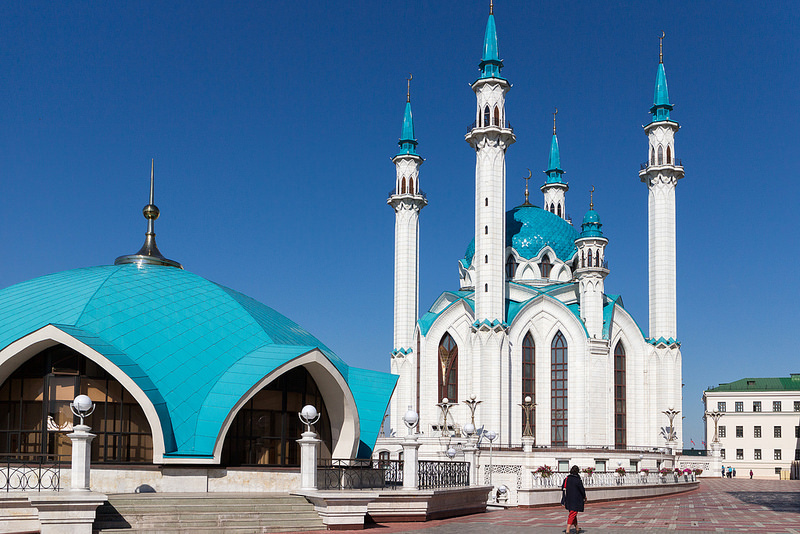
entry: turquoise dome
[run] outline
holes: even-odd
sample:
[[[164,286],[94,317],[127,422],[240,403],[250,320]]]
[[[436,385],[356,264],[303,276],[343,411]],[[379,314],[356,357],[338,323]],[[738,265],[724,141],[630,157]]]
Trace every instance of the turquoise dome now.
[[[602,226],[598,213],[591,208],[584,216],[582,224],[582,230],[579,237],[603,237]]]
[[[521,256],[527,259],[535,258],[545,246],[550,246],[560,260],[566,262],[572,259],[577,250],[574,241],[579,235],[573,226],[560,217],[537,206],[529,205],[522,205],[506,212],[506,246],[511,246]],[[465,256],[466,264],[470,266],[475,250],[474,238],[467,249]]]
[[[287,362],[314,349],[321,351],[346,380],[355,399],[361,424],[361,441],[373,446],[396,378],[388,374],[350,367],[320,341],[297,324],[269,307],[245,295],[181,269],[167,266],[125,264],[78,269],[52,274],[17,284],[0,291],[0,349],[49,324],[63,331],[99,352],[129,376],[148,396],[159,415],[167,457],[211,457],[224,421],[239,399],[271,372]]]

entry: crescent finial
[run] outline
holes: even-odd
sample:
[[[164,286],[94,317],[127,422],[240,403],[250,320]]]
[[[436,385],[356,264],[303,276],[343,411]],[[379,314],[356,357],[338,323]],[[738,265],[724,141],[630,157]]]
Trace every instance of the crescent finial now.
[[[594,185],[591,186],[590,195],[590,210],[594,209],[593,208],[593,193],[595,190],[595,189]]]
[[[662,30],[662,34],[660,38],[659,39],[659,62],[663,64],[663,40],[665,37],[665,31]]]
[[[528,176],[524,178],[526,182],[525,187],[525,204],[523,205],[529,205],[529,194],[528,183],[532,176],[532,172],[528,167]]]
[[[410,82],[413,78],[413,74],[409,73],[409,77],[407,79],[407,102],[410,102]]]

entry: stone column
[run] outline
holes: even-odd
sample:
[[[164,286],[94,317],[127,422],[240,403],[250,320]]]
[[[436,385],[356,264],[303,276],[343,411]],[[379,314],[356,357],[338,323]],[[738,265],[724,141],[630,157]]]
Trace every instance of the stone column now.
[[[419,486],[418,483],[419,474],[418,451],[421,444],[415,436],[409,435],[402,442],[404,463],[403,466],[403,490],[417,490]]]
[[[472,440],[463,448],[466,461],[469,463],[469,468],[470,486],[474,486],[481,485],[478,476],[478,462],[480,451]]]
[[[533,450],[533,446],[535,442],[535,438],[532,436],[523,436],[522,439],[523,448],[523,452],[528,453],[532,452]]]
[[[709,464],[709,473],[707,473],[707,476],[719,476],[721,472],[722,463],[721,462],[721,444],[717,442],[710,443],[711,452],[711,456]]]
[[[317,465],[319,444],[321,440],[317,438],[317,434],[312,431],[308,431],[301,434],[302,438],[296,442],[300,444],[301,454],[301,490],[317,490]]]
[[[90,491],[90,471],[91,441],[97,436],[90,433],[91,428],[86,425],[75,425],[72,433],[66,435],[72,440],[71,486],[71,490],[76,491]]]

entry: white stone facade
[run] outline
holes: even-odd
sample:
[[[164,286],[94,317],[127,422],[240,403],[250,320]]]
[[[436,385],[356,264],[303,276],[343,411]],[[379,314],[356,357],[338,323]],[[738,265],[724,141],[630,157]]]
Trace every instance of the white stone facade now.
[[[798,389],[794,390],[710,391],[703,392],[706,412],[718,411],[723,414],[718,423],[721,465],[737,468],[737,477],[748,477],[751,469],[755,478],[777,478],[781,471],[789,471],[793,463],[800,462],[800,375],[791,375],[796,380]],[[714,423],[711,417],[706,417],[706,443],[710,445],[714,437]],[[753,379],[753,386],[757,387],[758,381]]]
[[[392,356],[392,372],[398,375],[387,437],[378,439],[374,452],[398,458],[405,429],[401,418],[409,407],[419,413],[420,459],[444,459],[448,446],[470,447],[464,430],[472,415],[466,401],[472,396],[480,402],[475,411],[475,427],[498,433],[492,448],[509,466],[509,487],[530,476],[529,468],[553,461],[559,465],[580,462],[580,467],[638,465],[640,455],[655,467],[673,465],[674,457],[665,453],[667,446],[678,448],[682,437],[681,416],[673,422],[678,439],[669,443],[663,430],[669,423],[665,410],[682,410],[680,343],[676,340],[675,245],[675,186],[684,169],[674,163],[674,136],[678,123],[657,121],[645,128],[651,142],[669,148],[669,162],[655,160],[639,174],[649,187],[651,338],[646,338],[619,298],[605,294],[605,279],[610,274],[605,261],[606,244],[597,213],[590,210],[581,228],[574,228],[565,211],[567,183],[551,183],[543,186],[545,210],[526,203],[506,212],[506,149],[517,140],[506,119],[505,98],[511,86],[505,79],[486,74],[471,85],[476,95],[476,121],[465,139],[476,152],[474,242],[458,265],[460,291],[445,291],[415,323],[410,353],[398,354],[397,346],[408,334],[406,319],[400,319],[412,297],[395,283],[395,349]],[[523,399],[529,395],[533,400],[534,448],[523,454],[523,442],[530,449],[530,438],[523,439]],[[397,247],[395,256],[396,270],[408,254]],[[446,428],[441,405],[445,396],[450,402]],[[479,460],[486,466],[486,439]],[[554,134],[552,161],[558,157]],[[550,203],[562,209],[550,213]]]

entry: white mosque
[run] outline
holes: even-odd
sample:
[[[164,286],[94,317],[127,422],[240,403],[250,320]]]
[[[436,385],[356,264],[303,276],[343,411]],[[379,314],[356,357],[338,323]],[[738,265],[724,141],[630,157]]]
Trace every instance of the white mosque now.
[[[420,458],[439,456],[453,444],[460,452],[471,417],[469,401],[476,401],[474,426],[494,433],[495,471],[519,479],[523,444],[528,440],[527,454],[537,456],[536,464],[596,466],[657,467],[665,458],[663,451],[678,447],[682,419],[674,416],[674,428],[665,412],[681,411],[681,350],[677,338],[676,295],[675,188],[685,171],[676,157],[674,137],[680,126],[672,119],[662,54],[658,65],[651,123],[646,125],[648,159],[638,176],[648,190],[649,266],[649,332],[647,336],[625,308],[621,297],[604,291],[608,269],[604,250],[610,239],[604,235],[598,213],[591,205],[579,228],[566,216],[567,183],[563,181],[555,121],[541,205],[525,191],[525,203],[507,210],[505,153],[517,138],[506,118],[505,101],[512,84],[502,76],[494,14],[489,12],[479,76],[471,85],[476,97],[475,121],[465,140],[475,152],[475,231],[464,257],[458,260],[459,289],[443,291],[424,314],[419,315],[419,214],[429,201],[420,191],[422,158],[418,155],[409,97],[405,110],[399,153],[392,159],[396,167],[396,188],[387,203],[395,210],[394,340],[390,371],[399,377],[391,402],[390,432],[376,444],[375,454],[393,458],[401,455],[400,438],[407,433],[402,417],[410,409],[419,414]],[[522,403],[529,396],[533,407],[528,433]],[[442,403],[450,406],[445,425]]]

